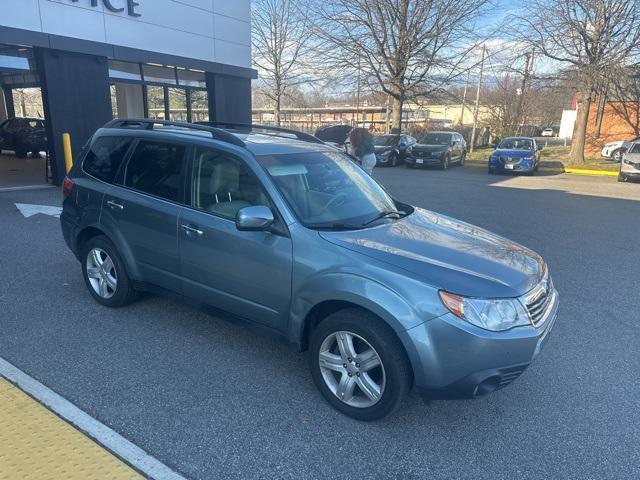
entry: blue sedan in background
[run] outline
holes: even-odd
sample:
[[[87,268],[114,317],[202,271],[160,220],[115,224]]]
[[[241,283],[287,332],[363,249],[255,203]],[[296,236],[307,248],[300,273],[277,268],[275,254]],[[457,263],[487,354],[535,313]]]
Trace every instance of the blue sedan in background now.
[[[539,169],[540,163],[540,151],[542,148],[533,138],[527,137],[506,137],[499,143],[489,159],[488,172],[491,174],[498,172],[508,172],[525,173],[533,175]]]

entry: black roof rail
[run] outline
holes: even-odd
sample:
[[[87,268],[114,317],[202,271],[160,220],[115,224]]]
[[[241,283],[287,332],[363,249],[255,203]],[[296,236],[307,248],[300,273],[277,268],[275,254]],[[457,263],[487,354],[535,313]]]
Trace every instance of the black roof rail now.
[[[199,125],[205,125],[222,129],[241,130],[250,130],[248,131],[260,130],[268,132],[282,133],[292,135],[297,139],[305,142],[322,144],[326,143],[313,135],[296,130],[286,128],[256,124],[252,124],[218,121],[203,121],[201,122],[194,122]]]
[[[246,148],[246,144],[241,139],[225,130],[204,124],[196,124],[184,122],[171,121],[152,119],[115,119],[105,124],[104,128],[112,128],[135,129],[154,130],[154,126],[169,127],[176,127],[177,131],[179,129],[208,132],[214,140],[217,140]]]

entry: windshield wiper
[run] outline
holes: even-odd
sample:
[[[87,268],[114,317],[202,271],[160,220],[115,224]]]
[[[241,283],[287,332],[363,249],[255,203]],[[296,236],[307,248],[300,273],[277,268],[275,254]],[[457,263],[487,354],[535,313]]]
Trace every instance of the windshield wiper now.
[[[395,210],[385,210],[380,212],[373,217],[362,224],[362,227],[368,226],[370,224],[378,220],[389,217],[394,215],[399,218],[406,214],[406,212]]]
[[[341,223],[334,223],[332,224],[307,224],[306,227],[317,230],[357,230],[362,228],[361,226],[349,224]]]

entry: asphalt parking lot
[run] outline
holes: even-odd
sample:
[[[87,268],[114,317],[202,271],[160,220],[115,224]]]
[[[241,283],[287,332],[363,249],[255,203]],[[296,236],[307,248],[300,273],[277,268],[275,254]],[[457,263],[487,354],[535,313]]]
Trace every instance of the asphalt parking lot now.
[[[305,354],[296,354],[274,340],[171,299],[149,296],[122,310],[108,310],[96,304],[84,287],[78,262],[64,246],[57,219],[39,214],[25,219],[14,203],[60,205],[59,190],[49,189],[0,193],[0,279],[0,355],[188,478],[362,478],[619,479],[640,478],[640,381],[640,311],[637,298],[640,286],[638,247],[640,235],[640,184],[619,184],[612,178],[559,175],[529,177],[488,176],[484,169],[414,170],[377,168],[375,175],[398,199],[468,221],[513,239],[541,253],[548,262],[562,300],[555,330],[541,356],[521,378],[507,388],[477,401],[423,401],[414,394],[398,413],[380,422],[365,424],[343,417],[324,402],[311,381]]]

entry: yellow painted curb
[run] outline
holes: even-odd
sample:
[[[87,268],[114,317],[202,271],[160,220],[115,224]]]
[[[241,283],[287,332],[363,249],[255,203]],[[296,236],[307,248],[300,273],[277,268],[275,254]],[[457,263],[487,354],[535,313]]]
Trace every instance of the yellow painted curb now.
[[[143,479],[140,475],[119,459],[26,394],[0,376],[0,479],[42,480],[46,479],[89,480],[114,479],[132,480]]]
[[[619,172],[615,171],[595,170],[584,169],[574,168],[565,168],[564,171],[568,173],[583,175],[604,176],[618,176]]]

